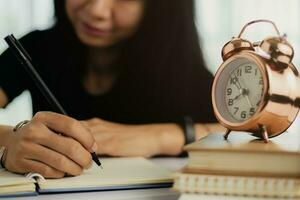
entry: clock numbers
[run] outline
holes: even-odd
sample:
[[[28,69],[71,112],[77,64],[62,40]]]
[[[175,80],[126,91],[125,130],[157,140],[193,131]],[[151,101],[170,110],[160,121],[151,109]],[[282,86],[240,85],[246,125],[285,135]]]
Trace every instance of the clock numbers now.
[[[237,83],[238,79],[237,77],[232,77],[230,80],[230,84],[236,85],[235,84]]]
[[[234,107],[234,111],[235,109],[234,114],[236,115],[238,113],[239,109],[239,107]]]
[[[252,70],[252,66],[245,66],[245,73],[248,74],[250,73],[251,75]]]
[[[232,106],[233,104],[233,99],[229,99],[228,104],[228,106]]]
[[[234,119],[238,121],[244,121],[254,116],[259,106],[263,96],[264,86],[263,78],[261,72],[257,66],[253,63],[246,63],[239,66],[232,71],[229,76],[225,90],[225,102],[230,115]]]
[[[241,118],[245,119],[247,116],[247,112],[246,111],[242,111],[240,115]]]
[[[255,114],[255,108],[253,106],[251,109],[250,107],[249,115],[252,116]]]
[[[229,97],[232,93],[232,88],[228,88],[227,90],[227,94]]]
[[[252,107],[249,109],[249,112],[245,111],[240,112],[240,117],[242,118],[246,118],[248,113],[249,116],[253,116],[254,115],[256,110],[254,109],[256,108]],[[234,112],[232,113],[235,115],[237,115],[240,109],[240,107],[233,107]],[[233,105],[233,100],[231,99],[229,99],[228,105],[231,106]]]
[[[261,76],[259,80],[259,85],[263,85],[263,78]]]
[[[242,69],[239,68],[237,71],[237,75],[238,77],[242,76]]]

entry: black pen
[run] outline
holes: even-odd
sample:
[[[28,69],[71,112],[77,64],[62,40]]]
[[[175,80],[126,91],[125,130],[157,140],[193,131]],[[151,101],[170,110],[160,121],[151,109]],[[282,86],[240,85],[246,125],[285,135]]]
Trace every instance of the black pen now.
[[[50,90],[33,66],[31,62],[31,58],[28,53],[17,39],[16,39],[12,34],[4,38],[10,49],[25,69],[36,85],[44,96],[45,98],[55,111],[64,115],[68,115],[67,114],[66,112]],[[102,168],[101,163],[97,156],[95,152],[91,153],[92,158],[95,163]]]

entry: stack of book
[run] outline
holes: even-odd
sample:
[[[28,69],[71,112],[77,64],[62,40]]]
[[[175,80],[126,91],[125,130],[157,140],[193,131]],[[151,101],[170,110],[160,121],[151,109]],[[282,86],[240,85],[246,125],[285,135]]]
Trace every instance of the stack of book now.
[[[300,154],[299,150],[300,144],[300,139],[299,134],[285,133],[273,139],[266,143],[246,133],[238,132],[231,134],[226,142],[223,138],[223,134],[211,134],[196,142],[188,145],[185,148],[189,155],[187,166],[181,171],[175,174],[174,189],[184,194],[179,200],[192,199],[200,199],[200,195],[207,194],[246,196],[272,197],[281,198],[300,198]]]

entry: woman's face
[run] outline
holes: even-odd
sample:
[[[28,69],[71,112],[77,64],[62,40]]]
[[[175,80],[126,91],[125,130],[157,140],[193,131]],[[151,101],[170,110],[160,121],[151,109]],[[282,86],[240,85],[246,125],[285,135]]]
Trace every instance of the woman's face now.
[[[107,47],[125,39],[129,37],[136,31],[139,24],[143,15],[145,0],[66,0],[66,8],[67,14],[75,30],[78,37],[84,44],[95,47]]]

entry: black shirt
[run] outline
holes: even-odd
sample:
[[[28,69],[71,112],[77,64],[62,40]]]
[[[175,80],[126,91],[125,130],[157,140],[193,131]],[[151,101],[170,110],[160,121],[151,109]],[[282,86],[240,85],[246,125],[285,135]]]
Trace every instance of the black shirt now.
[[[73,67],[77,64],[72,54],[62,45],[63,41],[53,28],[45,31],[34,31],[19,40],[31,56],[33,64],[43,79],[70,116],[80,120],[96,117],[115,122],[134,124],[149,123],[180,122],[184,116],[189,116],[198,122],[211,122],[215,121],[211,104],[211,86],[213,77],[202,65],[201,70],[194,72],[183,67],[183,71],[171,73],[157,72],[158,74],[144,73],[140,71],[133,71],[120,76],[110,91],[104,94],[96,96],[89,94],[84,88],[82,82]],[[48,111],[52,109],[19,63],[11,52],[7,50],[0,56],[0,87],[6,92],[10,102],[27,88],[31,92],[34,114],[38,111]],[[172,77],[176,73],[176,78]]]

